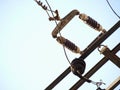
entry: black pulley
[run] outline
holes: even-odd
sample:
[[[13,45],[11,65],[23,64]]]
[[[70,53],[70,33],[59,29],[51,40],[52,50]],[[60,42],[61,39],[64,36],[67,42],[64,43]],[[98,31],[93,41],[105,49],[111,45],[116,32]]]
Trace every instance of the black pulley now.
[[[74,74],[78,76],[80,76],[80,73],[82,75],[84,73],[86,65],[85,61],[81,58],[75,58],[71,63],[71,70],[73,73]],[[79,72],[79,73],[78,74],[78,72]]]

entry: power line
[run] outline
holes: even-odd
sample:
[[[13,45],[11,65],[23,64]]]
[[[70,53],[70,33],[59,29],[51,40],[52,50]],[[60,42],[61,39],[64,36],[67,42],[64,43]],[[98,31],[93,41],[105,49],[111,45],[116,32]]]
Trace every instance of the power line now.
[[[71,67],[71,64],[66,51],[65,48],[64,44],[63,46],[64,53],[66,57],[66,58],[70,65]],[[48,6],[53,17],[54,17],[54,15],[52,11],[51,7],[47,0],[45,0],[48,5]],[[55,21],[54,19],[56,26],[58,26],[56,19]],[[62,36],[60,32],[59,30],[59,35]]]
[[[108,0],[106,0],[109,6],[115,15],[120,19],[120,17],[115,11],[112,7]]]

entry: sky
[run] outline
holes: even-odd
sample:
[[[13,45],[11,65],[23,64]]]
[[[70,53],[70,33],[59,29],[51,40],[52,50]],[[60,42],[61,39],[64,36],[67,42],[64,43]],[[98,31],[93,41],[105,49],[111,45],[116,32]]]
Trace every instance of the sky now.
[[[53,21],[49,21],[47,14],[40,6],[38,6],[34,0],[1,0],[0,3],[0,60],[0,90],[43,90],[53,81],[65,70],[70,66],[66,58],[63,50],[62,45],[58,44],[51,34],[52,30],[57,26]],[[58,10],[61,18],[65,16],[74,9],[77,9],[80,13],[84,13],[93,18],[97,21],[108,31],[112,26],[120,20],[112,11],[105,0],[48,0],[51,6],[52,10]],[[101,33],[93,29],[81,21],[78,17],[74,17],[70,22],[61,32],[62,36],[63,36],[73,42],[83,50]],[[98,81],[101,79],[107,84],[100,87],[102,88],[106,88],[120,75],[120,71],[118,67],[114,65],[111,61],[109,61],[101,68],[90,78],[94,81]],[[65,77],[57,86],[52,89],[54,90],[67,90],[79,80],[79,78],[71,73]],[[88,71],[98,62],[105,56],[100,54],[96,48],[89,56],[85,59],[86,65],[85,73],[83,75]],[[101,44],[108,46],[111,51],[120,41],[119,34],[120,36],[120,28],[109,37]],[[109,0],[109,1],[116,13],[120,16],[120,11],[119,0]],[[91,90],[95,90],[96,86],[92,84],[86,83],[77,90]],[[79,54],[75,54],[70,51],[66,49],[67,54],[70,61],[71,61],[75,58],[80,56]],[[40,1],[47,6],[45,0]],[[119,84],[115,90],[119,90],[120,86]],[[116,55],[120,57],[120,50]]]

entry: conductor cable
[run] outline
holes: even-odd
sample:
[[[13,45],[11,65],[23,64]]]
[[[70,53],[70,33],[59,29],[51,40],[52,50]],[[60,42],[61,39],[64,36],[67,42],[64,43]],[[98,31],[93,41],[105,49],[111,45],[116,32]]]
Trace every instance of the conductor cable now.
[[[62,44],[64,52],[64,53],[67,60],[71,67],[71,64],[66,51],[65,48],[64,44],[63,46]],[[50,5],[47,0],[45,0],[48,6],[53,17],[54,18],[55,17],[53,13]],[[56,19],[54,19],[56,26],[58,26]],[[60,32],[59,30],[58,34],[62,37],[61,33]]]
[[[115,15],[120,19],[120,17],[115,11],[112,7],[108,0],[106,0],[109,6]]]

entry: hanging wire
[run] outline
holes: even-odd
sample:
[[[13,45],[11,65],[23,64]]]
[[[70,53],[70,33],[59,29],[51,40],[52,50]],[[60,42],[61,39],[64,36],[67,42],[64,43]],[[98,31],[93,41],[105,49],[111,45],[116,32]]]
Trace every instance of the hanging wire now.
[[[120,17],[115,11],[112,7],[108,0],[106,0],[109,6],[115,15],[120,19]]]
[[[65,54],[67,60],[71,67],[71,63],[68,57],[67,53],[65,49],[65,46],[63,45],[64,54]],[[52,10],[50,5],[47,0],[45,0],[48,5],[48,6],[50,10],[49,10],[51,13],[53,17],[55,17]],[[56,19],[54,19],[56,26],[58,26]],[[62,36],[60,32],[60,30],[58,34],[61,36]]]

